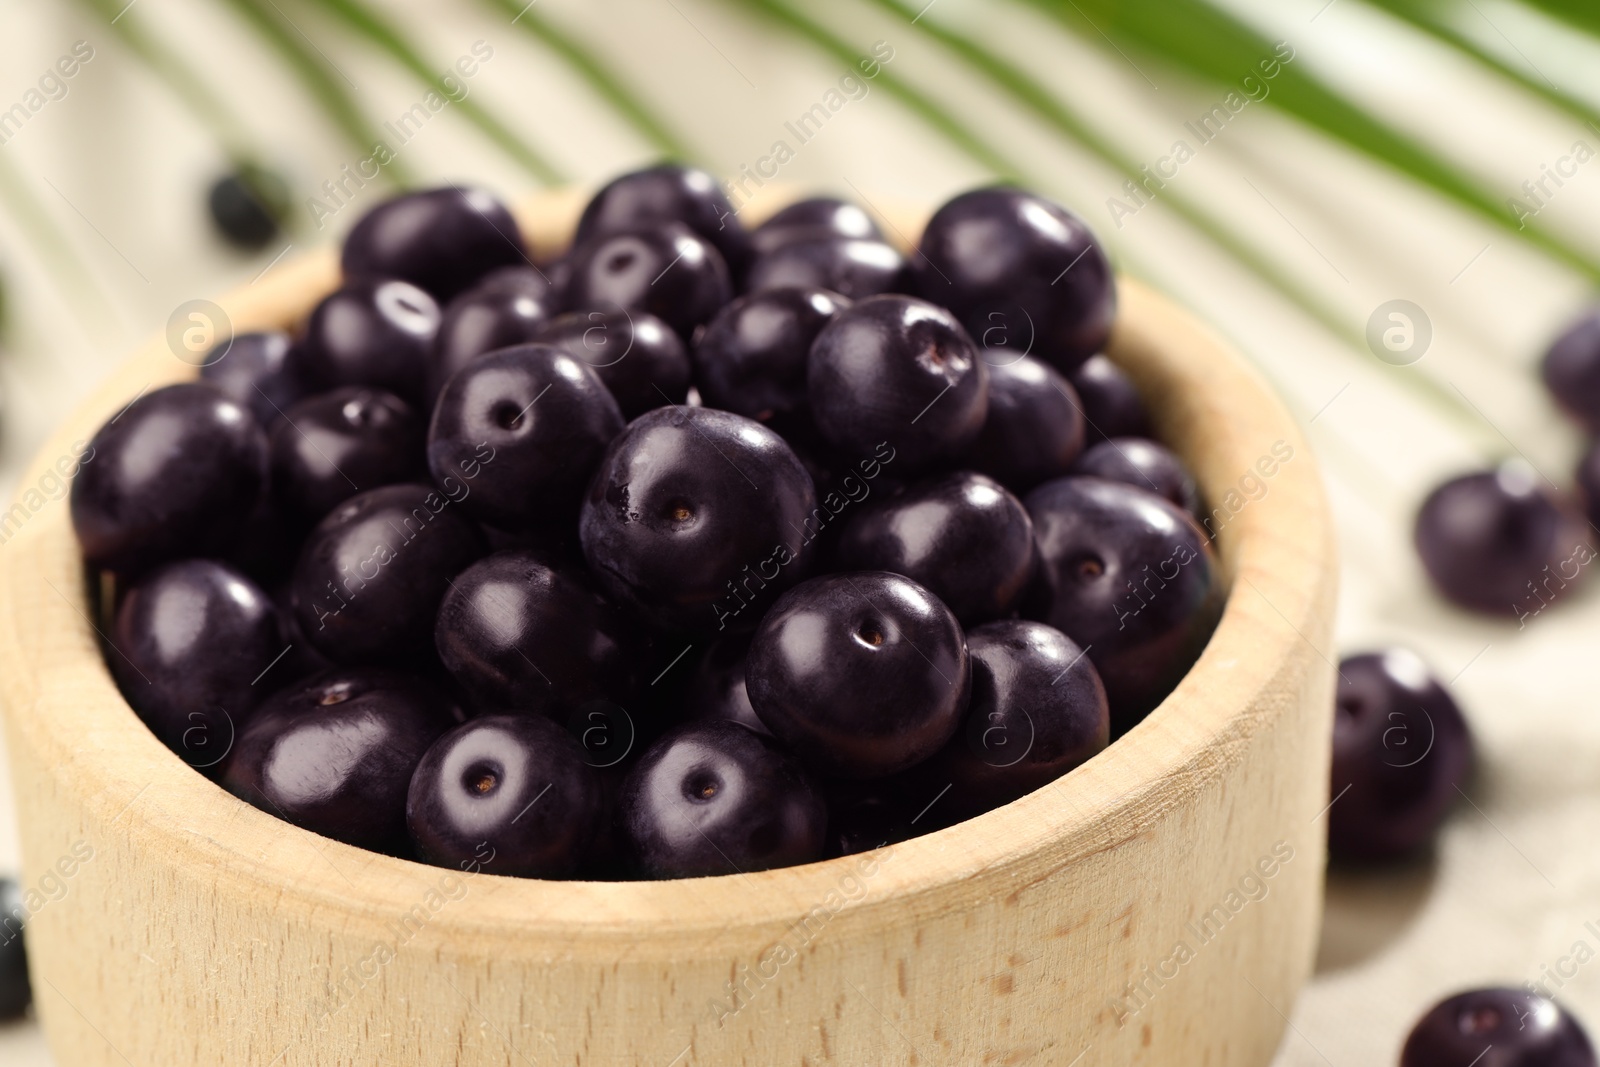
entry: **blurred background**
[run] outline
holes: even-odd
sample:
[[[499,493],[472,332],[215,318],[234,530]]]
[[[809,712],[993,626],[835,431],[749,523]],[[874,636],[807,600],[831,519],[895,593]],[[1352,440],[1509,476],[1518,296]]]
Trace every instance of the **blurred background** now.
[[[1333,874],[1317,978],[1293,1007],[1280,990],[1258,990],[1290,1018],[1281,1065],[1390,1063],[1416,1015],[1457,987],[1540,981],[1600,917],[1600,865],[1589,842],[1600,819],[1600,719],[1594,700],[1600,594],[1592,590],[1518,625],[1468,617],[1445,606],[1428,587],[1409,541],[1416,504],[1442,477],[1517,455],[1564,489],[1583,443],[1540,389],[1536,364],[1550,340],[1588,300],[1600,270],[1600,9],[1585,0],[775,0],[65,0],[0,3],[0,486],[9,494],[36,443],[138,342],[162,330],[180,304],[253,282],[309,247],[336,240],[360,213],[403,186],[471,179],[511,197],[537,186],[598,181],[668,155],[749,184],[778,181],[859,200],[936,203],[971,185],[1006,176],[1063,201],[1096,227],[1121,269],[1161,287],[1234,341],[1277,387],[1318,451],[1340,525],[1345,564],[1338,644],[1325,657],[1396,642],[1417,649],[1452,687],[1479,739],[1482,769],[1430,856],[1396,871]],[[0,1028],[0,1064],[39,1067],[51,1062],[33,1025]],[[1551,989],[1594,1028],[1600,1025],[1600,967]],[[18,861],[7,783],[0,780],[0,871]],[[801,145],[784,124],[831,98],[829,122]],[[877,78],[840,82],[870,55],[882,64]],[[427,114],[398,139],[390,127],[422,103]],[[795,150],[780,167],[770,157],[779,139]]]

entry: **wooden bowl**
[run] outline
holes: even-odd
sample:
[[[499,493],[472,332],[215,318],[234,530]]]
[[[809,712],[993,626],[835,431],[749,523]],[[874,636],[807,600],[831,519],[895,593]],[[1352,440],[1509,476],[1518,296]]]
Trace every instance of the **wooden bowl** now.
[[[1312,961],[1320,913],[1331,722],[1334,541],[1315,463],[1293,420],[1252,371],[1204,327],[1141,285],[1125,279],[1112,356],[1139,382],[1164,437],[1192,464],[1207,497],[1231,595],[1216,634],[1189,676],[1147,720],[1086,765],[1029,796],[963,824],[870,854],[743,876],[645,883],[558,883],[464,874],[368,853],[309,834],[236,800],[171,755],[128,709],[103,664],[66,503],[53,498],[83,441],[140,392],[194,375],[160,337],[146,346],[40,452],[0,530],[0,671],[32,911],[29,941],[40,1018],[62,1067],[572,1065],[587,1067],[1196,1064],[1267,1064]],[[338,279],[330,249],[283,266],[219,302],[239,331],[296,323]],[[569,237],[582,196],[568,192],[531,199],[520,214],[536,247],[547,252]],[[913,211],[892,221],[900,233],[921,232]]]

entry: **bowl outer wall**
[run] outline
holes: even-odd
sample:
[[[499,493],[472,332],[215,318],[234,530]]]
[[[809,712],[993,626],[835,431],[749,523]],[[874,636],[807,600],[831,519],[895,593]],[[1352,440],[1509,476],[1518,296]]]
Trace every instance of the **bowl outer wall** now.
[[[561,883],[469,876],[369,853],[308,834],[230,797],[167,752],[128,709],[103,664],[65,500],[32,509],[25,492],[140,391],[194,376],[160,336],[141,349],[40,450],[0,531],[0,683],[22,828],[25,889],[40,893],[28,936],[40,1017],[60,1064],[264,1065],[695,1064],[1267,1064],[1294,998],[1311,967],[1320,916],[1334,667],[1335,540],[1315,462],[1294,420],[1249,367],[1203,325],[1126,277],[1110,354],[1142,388],[1164,439],[1191,464],[1211,506],[1228,505],[1216,542],[1232,592],[1218,630],[1194,669],[1152,715],[1107,751],[1061,780],[997,811],[877,853],[750,875],[651,883]],[[338,280],[336,251],[325,247],[220,300],[237,332],[293,324]],[[518,217],[541,255],[562,246],[586,196],[571,190],[530,197]],[[887,220],[896,236],[918,233],[926,211],[890,209]],[[1286,445],[1294,454],[1264,478],[1259,465]]]

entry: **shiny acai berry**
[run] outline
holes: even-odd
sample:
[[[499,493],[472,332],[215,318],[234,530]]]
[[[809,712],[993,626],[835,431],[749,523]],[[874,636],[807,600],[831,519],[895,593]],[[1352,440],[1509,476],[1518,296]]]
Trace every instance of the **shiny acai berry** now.
[[[1186,466],[1171,450],[1153,441],[1141,438],[1112,438],[1087,448],[1073,466],[1071,474],[1096,477],[1132,485],[1155,493],[1198,517],[1201,509],[1198,487]]]
[[[635,670],[624,624],[598,596],[579,582],[555,570],[526,550],[506,550],[484,558],[454,577],[438,611],[434,641],[441,660],[479,710],[540,714],[555,717],[598,699],[627,700]]]
[[[750,232],[752,250],[759,256],[794,241],[830,237],[847,239],[882,240],[884,235],[867,212],[856,204],[830,197],[817,197],[796,202],[780,210]]]
[[[1400,1067],[1595,1067],[1597,1060],[1589,1038],[1580,1023],[1555,1001],[1525,988],[1489,988],[1463,992],[1444,999],[1424,1014],[1409,1034],[1400,1057]]]
[[[475,862],[488,873],[517,877],[562,878],[576,871],[598,832],[603,802],[598,775],[584,760],[584,752],[565,730],[545,718],[523,715],[499,715],[476,719],[456,727],[433,744],[412,774],[406,808],[406,824],[417,856],[425,862],[453,869],[471,869]]]
[[[823,856],[828,810],[813,781],[773,740],[732,722],[710,721],[679,726],[647,750],[624,783],[619,802],[619,822],[633,867],[646,877],[671,878],[734,874],[811,862]]]
[[[455,375],[445,386],[435,405],[427,440],[427,462],[437,484],[447,489],[457,484],[466,490],[459,503],[466,513],[482,521],[513,530],[567,523],[576,517],[581,496],[606,447],[623,430],[624,420],[614,398],[591,369],[563,351],[544,344],[527,344],[486,354]]]
[[[808,527],[817,504],[811,476],[782,438],[753,420],[715,409],[678,406],[658,409],[638,418],[612,442],[592,480],[581,511],[580,536],[584,556],[608,593],[658,628],[701,634],[753,627],[776,595],[803,577],[811,557]]]
[[[484,275],[497,268],[527,263],[523,240],[511,212],[496,197],[480,189],[451,186],[401,195],[376,207],[360,220],[345,238],[341,263],[346,279],[401,279],[418,286],[443,303],[472,286]]]
[[[24,1015],[32,1001],[32,991],[29,977],[25,944],[26,908],[20,888],[14,880],[0,877],[0,1023],[17,1019]],[[80,859],[79,846],[73,846],[73,856]]]
[[[749,635],[730,635],[713,643],[701,657],[689,677],[683,697],[685,717],[692,719],[710,719],[734,721],[763,734],[771,733],[755,713],[748,696],[745,678],[745,663],[749,645]]]
[[[885,572],[853,572],[815,578],[785,593],[765,616],[754,637],[746,662],[746,683],[751,702],[759,717],[802,761],[820,773],[849,778],[881,777],[900,771],[933,755],[952,737],[967,707],[971,680],[965,639],[955,616],[936,596],[908,578]]]
[[[189,765],[205,772],[220,767],[255,704],[269,694],[272,683],[258,689],[255,683],[284,651],[278,612],[270,598],[240,572],[219,562],[186,559],[151,571],[125,593],[115,615],[107,661],[125,698],[158,738]]]
[[[700,335],[693,351],[695,382],[706,404],[786,429],[807,418],[807,362],[812,343],[825,325],[851,302],[834,293],[814,288],[787,288],[762,291],[738,298],[723,308]]]
[[[1097,478],[1071,477],[1045,483],[1026,497],[1040,552],[1039,602],[1030,612],[1083,647],[1099,672],[1109,698],[1114,734],[1124,732],[1158,704],[1176,685],[1199,656],[1219,618],[1223,596],[1212,544],[1190,515],[1160,496],[1134,487]]]
[[[1544,384],[1557,404],[1592,433],[1600,432],[1600,306],[1584,312],[1554,341],[1544,357],[1541,368]]]
[[[1337,798],[1329,809],[1329,850],[1336,858],[1360,861],[1386,861],[1409,855],[1428,843],[1464,785],[1473,764],[1473,744],[1466,722],[1452,697],[1417,656],[1399,648],[1344,658],[1340,665],[1335,694],[1331,796]]]
[[[427,372],[440,321],[440,308],[429,294],[408,282],[391,279],[353,280],[323,300],[310,315],[302,343],[303,364],[309,376],[325,389],[354,384],[381,387],[415,403],[423,399]]]
[[[646,312],[615,309],[570,312],[552,319],[534,338],[538,342],[556,347],[589,366],[616,399],[624,418],[630,420],[652,409],[686,401],[691,379],[691,365],[688,351],[679,335],[659,318]]]
[[[100,428],[82,453],[70,497],[71,518],[85,558],[91,565],[124,573],[170,559],[224,553],[253,513],[263,493],[268,469],[266,436],[250,412],[211,385],[186,383],[154,390],[139,397]]]
[[[1595,554],[1589,528],[1574,506],[1539,483],[1537,475],[1527,466],[1513,460],[1496,469],[1453,478],[1434,490],[1422,504],[1414,527],[1414,543],[1428,574],[1441,594],[1460,605],[1477,611],[1526,619],[1577,587]]]
[[[1075,390],[1061,374],[1042,361],[1000,350],[985,350],[979,356],[986,363],[989,382],[989,409],[984,425],[968,456],[969,465],[994,478],[1016,493],[1024,493],[1043,482],[1066,474],[1083,449],[1086,426]]]
[[[948,311],[913,297],[886,295],[860,301],[838,313],[818,334],[808,359],[807,392],[813,420],[822,437],[845,457],[869,456],[881,441],[894,447],[898,468],[907,473],[929,468],[961,454],[977,438],[987,414],[987,372],[968,334]]]
[[[446,382],[465,365],[490,352],[534,340],[550,318],[554,304],[547,283],[529,268],[505,268],[492,274],[474,288],[460,294],[444,309],[427,370],[427,397],[435,399]]]
[[[1115,437],[1154,437],[1150,419],[1138,390],[1124,371],[1104,355],[1095,354],[1067,375],[1079,399],[1086,426],[1086,438],[1090,443]]]
[[[413,661],[418,652],[431,649],[435,613],[452,579],[485,552],[481,533],[461,511],[456,498],[433,486],[407,483],[370,490],[352,497],[321,520],[303,545],[291,582],[291,607],[302,634],[322,653],[337,663]]]
[[[829,781],[824,787],[829,803],[829,847],[831,855],[851,855],[895,844],[939,827],[923,811],[934,796],[924,797],[904,780],[907,776],[902,775],[865,783]],[[948,795],[942,784],[938,791]]]
[[[704,170],[665,163],[618,176],[598,191],[585,208],[577,227],[574,243],[575,247],[598,235],[680,223],[716,247],[730,268],[741,273],[749,260],[749,235],[716,179]]]
[[[942,205],[928,223],[911,263],[917,294],[952,311],[981,345],[1019,349],[1068,372],[1105,346],[1116,310],[1115,277],[1104,250],[1081,218],[1054,202],[1014,188],[990,187],[966,192]]]
[[[390,392],[368,387],[346,387],[312,397],[292,407],[270,438],[273,494],[280,507],[308,526],[358,492],[390,484],[416,480],[423,475],[424,422],[413,407]]]
[[[792,240],[758,256],[750,268],[746,283],[747,292],[756,292],[779,288],[808,288],[829,290],[853,300],[907,289],[906,260],[895,248],[880,240],[822,236]]]
[[[1059,631],[1036,621],[1006,620],[979,626],[967,634],[972,667],[972,697],[962,725],[933,762],[929,772],[950,782],[951,809],[972,816],[1018,798],[1061,776],[1104,749],[1109,739],[1109,706],[1100,677],[1082,648]]]
[[[288,184],[280,174],[256,165],[246,165],[217,179],[208,190],[207,203],[213,223],[227,241],[239,248],[252,251],[260,249],[278,236],[283,220],[288,216],[291,200]]]
[[[358,847],[395,854],[406,847],[406,799],[414,769],[437,738],[460,721],[460,713],[446,694],[421,677],[374,668],[343,668],[325,672],[282,689],[263,703],[240,733],[221,780],[224,787],[244,801],[309,831]]]
[[[281,422],[286,410],[310,393],[310,384],[300,366],[300,357],[289,336],[281,331],[264,331],[241,334],[222,340],[202,359],[200,370],[201,381],[216,387],[229,397],[252,412],[262,427],[269,430]]]
[[[943,601],[965,627],[1006,616],[1017,608],[1034,573],[1035,551],[1032,520],[1020,500],[989,476],[968,472],[957,472],[907,486],[893,495],[872,499],[847,519],[834,554],[838,569],[890,571],[911,578]]]
[[[656,228],[624,231],[597,236],[574,249],[564,300],[571,310],[617,309],[645,311],[667,322],[684,340],[691,337],[695,328],[707,322],[733,295],[727,267],[715,247],[680,224]]]

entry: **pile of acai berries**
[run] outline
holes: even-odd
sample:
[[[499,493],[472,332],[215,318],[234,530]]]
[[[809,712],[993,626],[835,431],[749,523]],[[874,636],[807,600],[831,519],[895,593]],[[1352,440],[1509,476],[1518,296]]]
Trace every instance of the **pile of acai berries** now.
[[[568,253],[536,263],[507,208],[485,192],[444,187],[379,204],[345,238],[342,283],[294,332],[234,336],[205,359],[200,381],[146,391],[98,430],[71,493],[71,517],[108,618],[105,660],[134,711],[182,759],[251,804],[329,839],[453,868],[538,878],[694,877],[794,865],[907,839],[1023,797],[1089,759],[1155,707],[1193,664],[1219,618],[1223,591],[1193,478],[1151,432],[1134,385],[1101,354],[1115,318],[1115,279],[1103,250],[1078,216],[1014,187],[978,188],[942,205],[907,255],[855,204],[806,199],[748,231],[707,173],[666,164],[616,178],[587,204]]]

